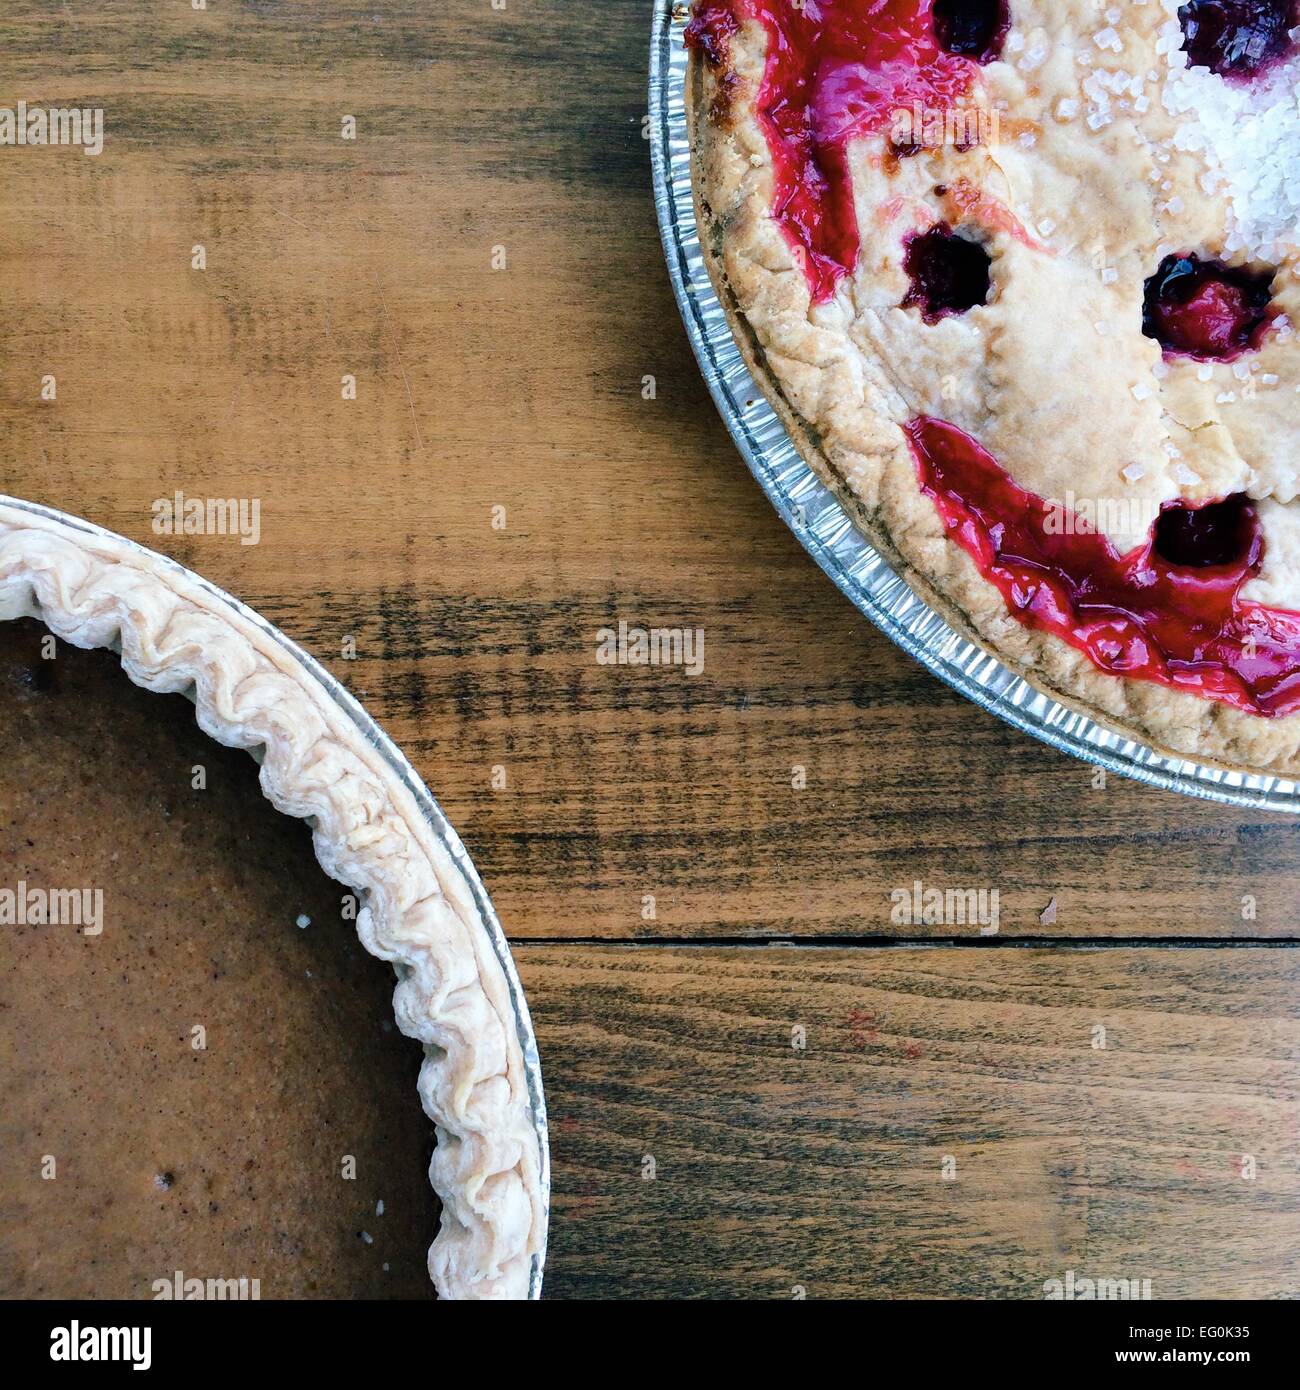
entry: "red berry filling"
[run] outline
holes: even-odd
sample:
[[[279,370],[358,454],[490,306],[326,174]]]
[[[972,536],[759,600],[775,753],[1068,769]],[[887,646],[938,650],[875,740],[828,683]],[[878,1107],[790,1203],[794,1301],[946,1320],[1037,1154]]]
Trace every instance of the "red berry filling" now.
[[[1000,56],[1010,25],[1009,0],[934,0],[934,17],[935,33],[941,48],[948,53],[968,58],[985,65]]]
[[[949,111],[965,97],[978,70],[974,59],[943,51],[937,39],[933,0],[697,0],[688,40],[709,63],[725,66],[724,55],[742,23],[753,20],[765,28],[767,43],[764,73],[755,107],[773,162],[772,215],[802,264],[814,303],[830,300],[840,279],[855,269],[861,244],[846,151],[850,140],[888,130],[900,110]]]
[[[1188,356],[1201,360],[1228,360],[1259,346],[1272,316],[1271,291],[1273,272],[1230,267],[1217,260],[1202,260],[1194,254],[1167,256],[1155,274],[1146,281],[1143,317],[1143,333],[1161,343],[1167,356]]]
[[[938,223],[925,232],[912,234],[905,243],[904,268],[911,281],[911,287],[903,302],[904,307],[917,306],[924,320],[932,324],[944,317],[963,313],[987,301],[990,288],[990,258],[984,247],[957,234],[945,223]]]
[[[1053,505],[1019,487],[976,441],[948,422],[922,416],[906,426],[922,489],[932,499],[947,531],[1003,595],[1008,611],[1028,627],[1053,633],[1086,654],[1097,667],[1114,674],[1150,680],[1267,717],[1300,711],[1300,614],[1243,600],[1239,591],[1259,570],[1264,547],[1254,507],[1240,495],[1198,508],[1173,505],[1160,514],[1150,540],[1121,556],[1106,537],[1079,524],[1061,529]]]
[[[685,32],[685,41],[688,47],[695,49],[711,67],[720,68],[727,61],[729,40],[739,27],[739,18],[727,5],[705,4],[696,6]]]
[[[1248,79],[1295,47],[1289,33],[1297,24],[1297,0],[1192,0],[1178,9],[1179,20],[1184,33],[1184,47],[1192,67],[1203,67],[1226,77]]]

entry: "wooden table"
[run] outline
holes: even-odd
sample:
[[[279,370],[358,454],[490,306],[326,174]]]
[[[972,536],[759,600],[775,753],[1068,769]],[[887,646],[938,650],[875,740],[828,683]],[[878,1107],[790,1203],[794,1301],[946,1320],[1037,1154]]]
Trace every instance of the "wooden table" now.
[[[0,24],[3,100],[104,108],[105,150],[0,148],[0,491],[53,503],[161,548],[248,600],[332,667],[408,750],[468,843],[512,938],[539,1029],[555,1141],[550,1295],[1036,1296],[1056,1276],[1151,1277],[1156,1295],[1300,1295],[1298,826],[1282,815],[1222,808],[1107,778],[1014,732],[937,683],[853,613],[774,515],[736,456],[695,369],[662,267],[643,130],[649,6],[622,0],[594,10],[555,0],[412,0],[171,3],[10,0]],[[598,630],[619,623],[704,629],[704,671],[599,664]],[[260,499],[261,542],[154,534],[152,503],[175,495]],[[891,922],[891,893],[915,883],[998,892],[999,932]]]

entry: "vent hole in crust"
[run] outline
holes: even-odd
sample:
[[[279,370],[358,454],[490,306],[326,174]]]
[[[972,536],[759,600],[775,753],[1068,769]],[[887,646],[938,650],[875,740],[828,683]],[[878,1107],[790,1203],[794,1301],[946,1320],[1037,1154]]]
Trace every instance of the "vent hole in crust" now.
[[[1258,347],[1271,319],[1271,289],[1274,272],[1227,266],[1223,262],[1190,254],[1167,256],[1144,286],[1143,333],[1161,344],[1166,355],[1191,357],[1201,360],[1229,360]]]
[[[1235,564],[1241,560],[1251,542],[1253,531],[1248,522],[1245,494],[1236,494],[1221,501],[1197,507],[1173,505],[1162,510],[1155,523],[1154,552],[1172,566],[1200,569]]]
[[[933,14],[936,39],[942,49],[951,54],[969,58],[980,64],[986,64],[1000,57],[1010,24],[1009,0],[935,0]]]
[[[912,283],[902,307],[917,307],[926,323],[934,323],[945,317],[963,313],[987,301],[991,284],[989,255],[983,246],[957,234],[947,223],[939,223],[924,232],[911,235],[906,241],[903,266]]]

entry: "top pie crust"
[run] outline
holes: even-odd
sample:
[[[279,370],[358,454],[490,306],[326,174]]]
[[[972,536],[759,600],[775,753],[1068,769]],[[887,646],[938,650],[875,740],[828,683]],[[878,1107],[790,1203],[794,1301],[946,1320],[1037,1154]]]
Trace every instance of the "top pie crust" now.
[[[401,1031],[425,1044],[418,1094],[437,1131],[429,1177],[442,1202],[441,1229],[429,1253],[430,1275],[444,1298],[526,1298],[546,1239],[546,1157],[532,1103],[511,986],[466,874],[431,825],[406,780],[303,663],[262,624],[181,567],[109,533],[77,526],[0,500],[0,620],[33,616],[76,647],[115,647],[130,678],[150,691],[187,693],[195,700],[200,728],[223,744],[250,750],[261,761],[261,788],[280,812],[311,820],[316,854],[326,872],[362,896],[357,926],[362,945],[397,969],[394,1012]]]
[[[886,130],[852,140],[846,152],[861,243],[856,265],[819,304],[773,212],[774,163],[757,107],[768,47],[763,24],[744,18],[715,64],[692,51],[686,87],[695,195],[705,259],[742,351],[805,459],[840,494],[869,538],[944,616],[1035,684],[1110,727],[1159,749],[1221,766],[1286,774],[1300,772],[1300,714],[1267,718],[1157,683],[1108,674],[1066,641],[1022,625],[966,552],[947,537],[936,506],[922,491],[902,426],[921,415],[950,421],[983,445],[1017,484],[1043,498],[1123,497],[1137,505],[1100,525],[1121,553],[1144,539],[1124,518],[1154,514],[1161,503],[1245,493],[1255,505],[1265,545],[1261,570],[1242,590],[1242,598],[1300,611],[1300,516],[1297,477],[1300,275],[1293,225],[1267,245],[1236,220],[1232,201],[1190,134],[1199,73],[1186,73],[1175,0],[1120,5],[1103,15],[1092,0],[1014,0],[1004,56],[977,70],[972,99],[1001,117],[1001,139],[963,150],[943,143],[906,159],[889,157]],[[1232,262],[1275,266],[1273,327],[1248,363],[1163,361],[1160,345],[1141,332],[1143,285],[1165,255],[1191,249]],[[903,265],[905,235],[943,221],[970,233],[990,251],[992,286],[987,303],[931,324],[902,304],[910,286]],[[1300,68],[1291,60],[1271,78],[1294,92]]]

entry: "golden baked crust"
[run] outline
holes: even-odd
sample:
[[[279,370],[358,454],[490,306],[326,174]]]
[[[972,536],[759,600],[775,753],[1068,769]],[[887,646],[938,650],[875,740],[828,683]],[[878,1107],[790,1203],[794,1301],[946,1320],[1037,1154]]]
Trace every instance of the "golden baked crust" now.
[[[1018,622],[966,552],[947,538],[938,511],[922,490],[901,425],[922,414],[949,420],[983,444],[1017,483],[1042,497],[1124,497],[1137,517],[1176,497],[1191,500],[1244,492],[1255,501],[1266,544],[1263,566],[1242,597],[1300,610],[1300,520],[1295,514],[1296,383],[1300,380],[1300,346],[1290,325],[1300,311],[1295,245],[1273,246],[1279,321],[1249,365],[1162,361],[1159,345],[1141,333],[1143,283],[1166,253],[1197,247],[1224,248],[1225,259],[1251,260],[1234,242],[1231,204],[1196,152],[1179,146],[1186,115],[1166,103],[1176,5],[1125,6],[1113,29],[1088,0],[1016,0],[1005,58],[981,69],[980,101],[1002,118],[1001,142],[963,150],[944,144],[903,160],[888,158],[884,133],[850,143],[848,157],[861,240],[858,265],[827,303],[816,304],[772,209],[773,159],[754,107],[767,55],[765,31],[749,20],[730,36],[721,68],[691,55],[686,92],[700,239],[711,277],[752,370],[808,464],[847,498],[858,524],[922,596],[965,633],[1040,688],[1118,732],[1166,752],[1221,766],[1290,776],[1300,770],[1300,714],[1268,719],[1163,685],[1104,673],[1071,644]],[[902,263],[902,229],[942,221],[973,223],[993,256],[993,290],[986,304],[933,324],[901,306],[909,285]],[[970,210],[971,187],[993,195],[1021,224],[1020,236]],[[1121,551],[1141,537],[1122,523],[1107,530]]]
[[[311,820],[316,855],[327,874],[357,891],[362,903],[356,927],[363,946],[397,970],[394,1009],[400,1031],[425,1045],[418,1090],[438,1137],[429,1177],[442,1202],[441,1228],[428,1256],[431,1277],[444,1298],[527,1298],[535,1260],[546,1244],[546,1154],[539,1139],[510,982],[468,878],[417,799],[414,774],[394,764],[293,652],[256,619],[176,564],[104,531],[79,526],[0,498],[0,620],[35,617],[73,646],[118,648],[130,679],[150,690],[190,694],[201,729],[221,743],[259,753],[262,790],[281,813]]]

